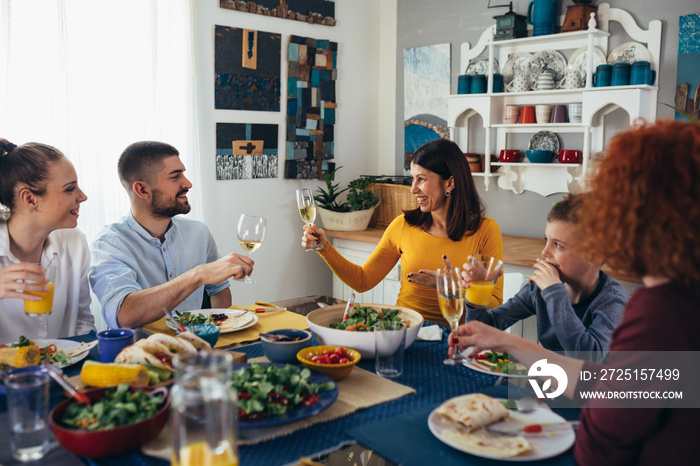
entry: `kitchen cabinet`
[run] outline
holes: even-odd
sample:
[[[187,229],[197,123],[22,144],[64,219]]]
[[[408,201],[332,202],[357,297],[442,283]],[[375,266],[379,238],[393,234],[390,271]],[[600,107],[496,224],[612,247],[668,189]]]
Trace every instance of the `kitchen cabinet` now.
[[[592,77],[595,70],[593,59],[597,47],[607,58],[610,53],[610,24],[615,21],[621,25],[620,39],[643,44],[648,49],[652,68],[657,74],[655,83],[659,80],[660,47],[662,26],[659,20],[650,21],[648,29],[641,29],[629,13],[605,3],[598,6],[597,19],[590,22],[587,30],[507,40],[494,40],[495,24],[483,32],[475,47],[471,48],[469,43],[463,42],[461,52],[461,70],[466,69],[470,60],[487,55],[488,73],[487,93],[481,94],[452,95],[448,97],[448,123],[452,137],[465,152],[469,152],[469,140],[476,136],[470,133],[469,119],[480,116],[483,128],[484,154],[498,155],[502,149],[521,149],[525,158],[525,146],[513,147],[511,141],[519,135],[532,135],[545,129],[559,135],[572,135],[580,141],[581,147],[565,147],[583,150],[582,164],[561,164],[557,162],[537,164],[527,162],[517,163],[493,162],[487,155],[483,173],[473,173],[478,177],[483,177],[486,191],[490,188],[491,178],[497,178],[498,187],[520,194],[527,190],[546,196],[551,194],[583,190],[592,170],[593,155],[602,151],[606,141],[606,127],[605,116],[617,109],[625,110],[632,125],[641,119],[652,123],[656,117],[658,87],[654,85],[638,85],[594,87]],[[540,52],[546,50],[555,50],[566,55],[583,48],[587,51],[585,87],[574,89],[562,89],[493,93],[494,58],[502,68],[511,54]],[[582,103],[582,123],[536,124],[504,124],[504,110],[506,105],[568,104]],[[476,131],[472,123],[471,132]]]

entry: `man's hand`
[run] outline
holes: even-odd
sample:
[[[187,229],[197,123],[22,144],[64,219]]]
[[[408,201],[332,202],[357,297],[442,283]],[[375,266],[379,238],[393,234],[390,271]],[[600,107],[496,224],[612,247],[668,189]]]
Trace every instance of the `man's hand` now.
[[[22,263],[12,264],[0,269],[0,299],[11,298],[16,298],[31,301],[39,301],[42,297],[21,292],[23,291],[46,292],[49,288],[41,284],[46,283],[45,271],[40,265],[21,262]],[[24,280],[38,282],[36,283],[28,283]]]
[[[535,271],[529,278],[530,281],[535,283],[541,291],[557,283],[562,283],[558,269],[551,265],[547,262],[538,258],[534,265]]]
[[[253,270],[254,261],[247,256],[235,253],[232,253],[216,261],[198,266],[196,272],[200,279],[201,284],[216,284],[229,278],[240,279],[245,277],[251,274]]]

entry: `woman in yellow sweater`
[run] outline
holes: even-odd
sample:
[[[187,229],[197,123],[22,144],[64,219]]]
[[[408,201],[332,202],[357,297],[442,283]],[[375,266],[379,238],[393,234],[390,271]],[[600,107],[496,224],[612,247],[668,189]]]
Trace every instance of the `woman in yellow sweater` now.
[[[379,284],[400,259],[402,272],[401,286],[396,305],[419,311],[427,321],[439,322],[449,326],[442,316],[439,308],[435,286],[435,270],[444,267],[444,261],[448,260],[453,264],[465,263],[469,255],[481,253],[503,259],[502,237],[497,222],[484,216],[484,208],[465,158],[457,144],[444,138],[426,143],[416,151],[411,162],[410,172],[412,179],[411,193],[416,196],[418,207],[395,218],[387,228],[376,249],[362,266],[350,262],[337,252],[329,242],[323,229],[304,227],[305,231],[301,245],[310,250],[317,242],[322,249],[318,252],[338,278],[358,292],[364,292]],[[496,307],[502,304],[503,282],[502,276],[498,281],[488,308]]]

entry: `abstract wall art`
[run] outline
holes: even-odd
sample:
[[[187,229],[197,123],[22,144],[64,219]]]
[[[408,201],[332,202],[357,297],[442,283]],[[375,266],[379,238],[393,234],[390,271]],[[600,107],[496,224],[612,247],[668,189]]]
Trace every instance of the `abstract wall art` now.
[[[450,92],[450,43],[404,49],[404,153],[407,166],[414,151],[423,144],[431,140],[449,137],[449,131],[447,127],[447,102],[446,98]]]
[[[337,78],[337,43],[298,36],[291,36],[288,48],[288,74],[285,178],[296,179],[307,179],[320,178],[322,174],[332,171],[335,165],[331,160],[334,158],[334,129],[337,118],[337,107],[335,83]]]
[[[274,178],[278,177],[278,125],[268,124],[222,123],[216,123],[216,180],[228,180]]]
[[[274,111],[280,111],[280,88],[281,38],[279,34],[216,25],[215,30],[215,109]]]
[[[692,14],[679,17],[679,41],[677,65],[677,86],[675,107],[685,111],[685,113],[696,118],[700,117],[700,20],[700,15]],[[686,119],[676,112],[676,119]]]
[[[293,20],[301,21],[313,24],[320,24],[330,26],[335,26],[336,22],[335,15],[335,5],[333,0],[258,0],[254,1],[234,0],[220,0],[220,7],[233,10]]]

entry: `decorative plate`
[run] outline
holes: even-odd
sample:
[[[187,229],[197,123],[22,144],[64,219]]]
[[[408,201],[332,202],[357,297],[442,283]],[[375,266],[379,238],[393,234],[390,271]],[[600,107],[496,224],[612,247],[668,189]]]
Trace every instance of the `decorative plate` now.
[[[486,50],[476,57],[470,60],[464,74],[472,75],[479,74],[488,74],[488,51]],[[499,73],[499,66],[497,61],[494,57],[493,62],[493,73]]]
[[[544,50],[534,54],[530,59],[527,70],[527,76],[531,89],[536,89],[536,83],[541,72],[548,71],[552,74],[555,89],[566,74],[567,64],[566,60],[561,53],[555,50]]]
[[[560,150],[560,142],[558,137],[555,133],[548,131],[539,131],[533,135],[529,142],[528,149],[535,150],[550,150],[556,153]]]
[[[502,73],[505,86],[511,82],[516,74],[526,75],[529,64],[532,54],[527,52],[516,52],[508,55],[508,58],[503,68]]]
[[[647,61],[651,62],[651,56],[649,51],[643,44],[636,42],[627,42],[615,48],[608,57],[607,62],[609,64],[614,64],[622,62],[631,63],[638,61]]]
[[[567,67],[567,73],[575,70],[579,72],[581,79],[585,81],[587,74],[587,57],[588,47],[584,46],[578,49],[572,54]],[[592,69],[594,73],[598,65],[606,63],[606,58],[604,52],[598,47],[594,46],[593,52]]]

